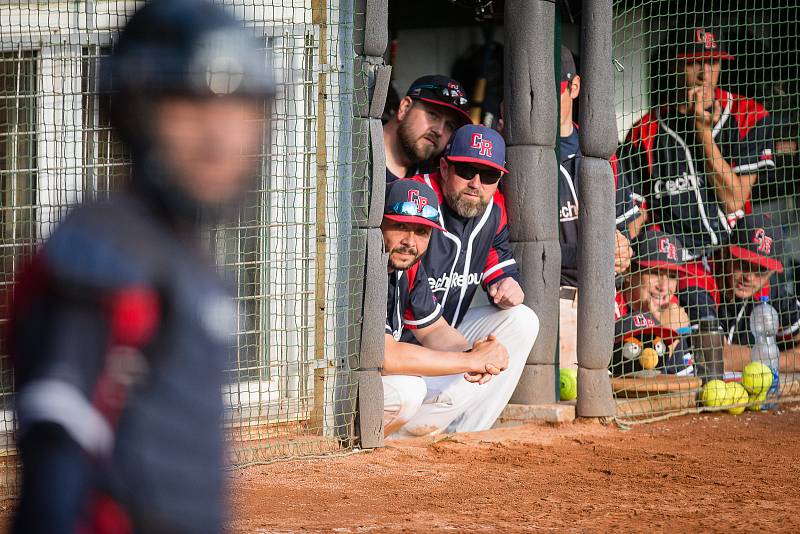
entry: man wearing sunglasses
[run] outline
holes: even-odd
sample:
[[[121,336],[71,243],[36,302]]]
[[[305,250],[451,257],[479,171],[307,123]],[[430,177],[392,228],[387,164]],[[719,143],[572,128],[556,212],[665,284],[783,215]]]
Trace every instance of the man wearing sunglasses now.
[[[405,97],[401,99],[396,113],[384,126],[383,132],[386,158],[387,182],[391,182],[399,178],[412,176],[429,167],[427,163],[434,162],[441,155],[453,133],[459,126],[471,123],[467,96],[458,82],[445,76],[432,75],[421,77],[412,83]]]
[[[446,321],[471,342],[488,337],[501,343],[508,352],[508,367],[481,390],[451,379],[428,381],[428,396],[433,394],[445,404],[467,405],[467,409],[447,426],[447,431],[472,431],[490,428],[511,397],[538,332],[539,322],[534,312],[522,304],[524,294],[517,280],[519,273],[508,239],[507,219],[503,197],[497,190],[499,180],[505,172],[505,143],[497,131],[479,125],[465,125],[457,130],[440,163],[440,173],[415,176],[413,180],[425,183],[435,191],[441,208],[439,223],[442,229],[431,234],[428,251],[420,262],[427,275],[429,285]],[[424,404],[400,432],[409,435],[430,434],[429,421],[436,419],[441,409],[438,404]],[[491,304],[469,309],[478,286],[487,292]],[[409,332],[403,332],[401,341],[414,342],[414,336]]]
[[[397,432],[398,436],[426,433],[431,434],[445,430],[453,420],[468,412],[474,417],[483,413],[484,407],[475,400],[496,397],[498,388],[488,382],[509,366],[506,348],[491,335],[470,342],[442,317],[442,308],[432,293],[424,268],[418,260],[426,253],[432,232],[440,232],[438,200],[433,190],[426,184],[402,178],[388,185],[382,229],[385,247],[389,255],[387,270],[389,274],[383,374],[384,398],[384,432],[387,437]],[[399,342],[404,332],[410,332],[417,344]],[[424,404],[428,412],[425,417],[415,418]],[[409,431],[404,426],[413,419],[415,430]]]

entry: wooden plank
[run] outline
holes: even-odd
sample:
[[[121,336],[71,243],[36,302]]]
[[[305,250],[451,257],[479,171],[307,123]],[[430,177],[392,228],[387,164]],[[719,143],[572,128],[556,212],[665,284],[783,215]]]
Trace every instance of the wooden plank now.
[[[615,396],[625,398],[647,396],[658,394],[682,392],[691,392],[696,393],[702,385],[701,379],[694,377],[686,377],[671,375],[659,375],[651,377],[615,377],[611,379],[611,383]]]
[[[655,395],[644,398],[617,399],[617,417],[623,418],[650,415],[654,415],[683,410],[696,408],[696,395],[693,391],[684,393]]]

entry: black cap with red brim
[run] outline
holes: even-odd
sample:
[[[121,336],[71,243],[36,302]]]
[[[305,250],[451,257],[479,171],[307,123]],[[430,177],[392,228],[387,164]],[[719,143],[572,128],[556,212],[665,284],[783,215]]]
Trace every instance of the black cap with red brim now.
[[[450,109],[454,111],[462,124],[473,124],[469,112],[469,102],[463,89],[458,81],[442,75],[428,75],[419,78],[412,83],[406,94],[410,98]]]
[[[388,184],[386,190],[386,195],[383,218],[395,221],[427,226],[439,230],[445,230],[440,224],[439,202],[437,195],[431,187],[424,183],[409,179],[401,179]]]
[[[727,52],[724,48],[722,36],[720,31],[710,28],[696,27],[682,30],[677,33],[676,52],[676,58],[681,60],[692,61],[698,61],[706,59],[727,60],[733,60],[736,58]]]
[[[780,248],[783,238],[781,227],[767,215],[750,214],[737,221],[732,233],[728,249],[732,257],[752,263],[770,271],[783,272],[783,266],[780,260]]]
[[[659,269],[675,271],[681,273],[688,273],[684,265],[688,254],[682,244],[675,236],[658,230],[649,229],[642,232],[637,240],[633,242],[634,256],[633,260],[639,269]]]

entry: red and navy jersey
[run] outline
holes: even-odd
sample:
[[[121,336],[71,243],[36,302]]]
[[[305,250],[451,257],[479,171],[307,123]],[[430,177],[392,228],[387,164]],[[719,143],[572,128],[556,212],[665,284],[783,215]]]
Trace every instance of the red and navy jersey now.
[[[717,262],[703,261],[689,263],[691,273],[701,282],[680,292],[681,303],[686,309],[692,323],[696,323],[700,318],[717,317],[725,333],[728,343],[749,346],[753,344],[755,340],[750,330],[749,318],[754,306],[759,302],[761,296],[769,295],[769,303],[778,313],[780,320],[780,328],[777,335],[777,341],[782,347],[791,346],[794,339],[800,331],[800,300],[786,289],[786,284],[777,273],[763,289],[749,300],[735,299],[730,302],[723,300],[716,282],[715,271],[720,268]]]
[[[442,308],[431,291],[425,270],[420,261],[405,271],[395,271],[389,274],[386,323],[385,332],[399,341],[405,328],[410,330],[427,327],[437,321],[442,314]]]
[[[659,225],[663,231],[676,235],[694,256],[700,256],[726,243],[732,221],[745,213],[726,213],[717,196],[712,178],[707,174],[702,145],[694,137],[694,117],[679,114],[675,108],[666,106],[652,110],[633,126],[620,152],[620,169],[632,185],[634,193],[642,197],[652,222]],[[765,108],[755,101],[717,88],[716,96],[722,107],[720,118],[713,127],[713,137],[722,154],[735,173],[745,175],[758,173],[760,182],[771,181],[775,165],[772,156],[773,145],[769,115]]]
[[[583,157],[580,151],[578,141],[578,131],[577,126],[569,136],[560,138],[559,195],[559,210],[561,257],[561,286],[577,287],[577,257],[579,222],[579,205],[580,187],[578,177],[578,170]],[[616,199],[616,228],[627,235],[627,224],[640,215],[639,203],[630,186],[629,177],[618,175],[616,157],[612,157],[611,164],[615,181]]]
[[[443,315],[450,325],[456,327],[466,314],[476,290],[480,285],[485,291],[491,284],[508,277],[519,279],[519,271],[511,250],[504,197],[498,190],[482,215],[470,218],[462,218],[448,207],[443,197],[439,181],[439,173],[416,175],[413,179],[427,183],[437,193],[441,207],[440,222],[445,230],[432,232],[428,250],[421,261],[427,274],[430,288],[443,309]]]

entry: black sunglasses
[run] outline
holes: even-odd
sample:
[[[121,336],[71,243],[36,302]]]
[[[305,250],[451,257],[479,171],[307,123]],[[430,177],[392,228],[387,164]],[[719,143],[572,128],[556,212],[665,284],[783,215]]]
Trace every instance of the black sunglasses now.
[[[477,167],[469,163],[457,162],[448,160],[448,163],[454,167],[456,175],[467,181],[471,181],[476,175],[480,175],[480,180],[483,185],[491,185],[497,183],[504,173],[498,169],[496,169],[485,167]]]

